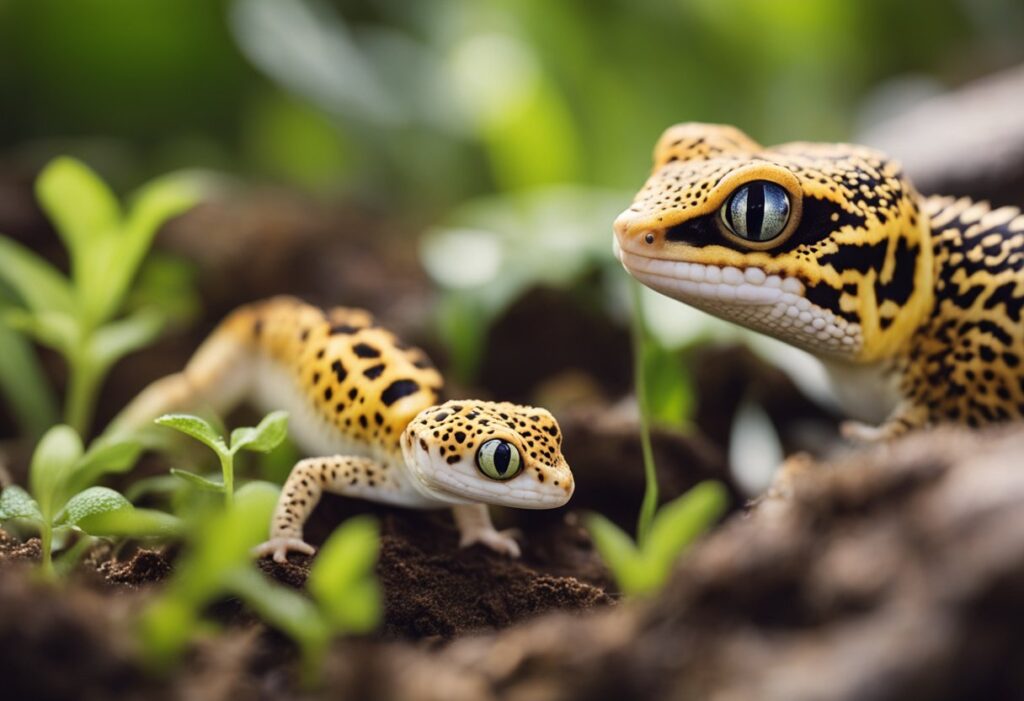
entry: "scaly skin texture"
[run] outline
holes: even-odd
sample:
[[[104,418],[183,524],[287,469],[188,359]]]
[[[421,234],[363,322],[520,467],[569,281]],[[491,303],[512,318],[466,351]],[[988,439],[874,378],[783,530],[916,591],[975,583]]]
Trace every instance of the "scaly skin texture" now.
[[[884,421],[878,428],[852,422],[843,427],[847,435],[868,439],[887,438],[921,426],[948,421],[977,425],[1024,416],[1024,323],[1024,217],[1016,207],[996,209],[964,199],[919,196],[896,163],[880,153],[857,145],[796,143],[765,148],[732,126],[682,123],[667,130],[655,148],[653,173],[630,207],[615,222],[616,252],[626,269],[646,285],[686,303],[807,350],[824,362],[838,385],[837,390],[867,417]],[[779,210],[786,226],[764,241],[735,226],[737,219],[757,231],[770,231],[768,191],[784,191],[789,210]],[[758,202],[757,213],[745,220],[748,203]]]
[[[313,457],[298,462],[285,484],[271,524],[271,538],[256,551],[282,561],[290,550],[314,552],[302,539],[302,527],[324,491],[414,508],[453,507],[464,545],[478,542],[512,556],[520,553],[514,538],[492,528],[486,504],[538,509],[559,507],[569,500],[574,488],[573,477],[560,451],[561,435],[556,419],[543,408],[461,399],[438,405],[443,380],[422,350],[403,345],[391,332],[376,325],[368,312],[340,307],[325,311],[289,297],[279,297],[243,307],[228,317],[199,348],[183,372],[164,378],[143,391],[115,422],[113,431],[142,427],[162,412],[208,409],[222,414],[241,401],[251,401],[263,410],[284,409],[290,412],[290,430],[300,449]],[[500,478],[486,472],[483,465],[506,465],[502,458],[481,458],[488,443],[510,459]]]

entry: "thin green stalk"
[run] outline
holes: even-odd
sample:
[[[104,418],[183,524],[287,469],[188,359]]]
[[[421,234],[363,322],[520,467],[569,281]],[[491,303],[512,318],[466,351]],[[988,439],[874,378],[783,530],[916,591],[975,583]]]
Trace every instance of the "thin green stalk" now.
[[[225,505],[230,508],[233,503],[233,455],[230,453],[222,453],[218,451],[222,472],[222,480],[224,488],[225,498]]]
[[[77,431],[83,437],[88,435],[100,383],[102,379],[102,373],[97,372],[90,361],[77,353],[68,357],[69,381],[65,405],[65,422]]]
[[[645,490],[637,525],[637,545],[643,548],[657,509],[658,499],[658,486],[650,434],[650,425],[645,366],[647,331],[644,323],[640,284],[630,278],[630,290],[632,305],[632,335],[634,362],[634,382],[639,414],[639,428],[645,476]]]

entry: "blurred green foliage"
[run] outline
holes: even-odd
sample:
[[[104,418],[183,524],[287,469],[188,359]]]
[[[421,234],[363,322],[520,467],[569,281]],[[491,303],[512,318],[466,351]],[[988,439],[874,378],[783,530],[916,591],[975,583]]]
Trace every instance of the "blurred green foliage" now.
[[[609,224],[647,173],[652,145],[665,126],[685,119],[734,123],[762,141],[847,139],[863,121],[892,108],[886,82],[910,80],[932,92],[1024,59],[1024,6],[1017,0],[567,0],[151,0],[9,0],[0,4],[0,104],[5,105],[0,152],[36,167],[58,151],[85,157],[118,186],[128,187],[170,167],[208,166],[374,205],[399,219],[413,237],[427,231],[421,251],[424,264],[443,292],[436,323],[460,380],[471,380],[480,362],[488,323],[531,284],[570,285],[597,266],[606,271],[610,312],[630,308],[609,250]],[[658,316],[658,304],[645,294],[644,310],[652,335],[649,374],[659,387],[683,385],[675,350],[708,328],[678,310]],[[687,414],[683,394],[651,395],[652,411],[666,419]],[[21,409],[28,417],[53,414],[45,398]],[[17,338],[0,338],[12,359],[27,355]]]
[[[537,0],[421,0],[148,0],[9,0],[0,4],[0,102],[6,107],[0,147],[32,147],[45,153],[54,139],[107,139],[130,148],[109,153],[112,170],[129,181],[178,165],[214,165],[303,184],[346,186],[398,204],[450,205],[472,196],[564,181],[630,189],[645,169],[652,142],[665,125],[682,120],[728,121],[766,140],[846,138],[870,87],[892,76],[921,73],[949,83],[1023,57],[1024,10],[1016,0],[834,0],[822,3],[802,0],[570,0],[554,3]]]
[[[9,329],[0,333],[0,343],[9,354],[5,371],[0,373],[0,389],[29,436],[54,423],[53,397],[34,358],[10,331],[17,331],[64,356],[68,372],[64,418],[79,434],[88,435],[99,390],[109,369],[122,357],[152,342],[169,321],[180,318],[193,294],[181,275],[168,274],[174,266],[150,266],[145,282],[138,274],[158,228],[167,220],[191,208],[199,199],[199,179],[181,174],[164,176],[149,183],[132,196],[130,206],[124,210],[108,186],[82,162],[64,156],[48,163],[36,180],[36,197],[56,229],[71,262],[68,276],[25,246],[0,234],[0,284],[6,293],[0,297],[0,323]]]
[[[203,617],[210,604],[229,595],[239,598],[267,623],[296,641],[302,654],[302,672],[305,683],[318,682],[326,649],[334,635],[371,632],[378,624],[382,608],[379,588],[374,572],[379,546],[378,524],[371,516],[356,516],[345,522],[327,539],[311,567],[307,585],[311,599],[264,576],[253,564],[250,550],[263,539],[280,490],[274,485],[254,480],[238,490],[235,502],[221,509],[209,509],[188,520],[187,548],[162,594],[145,609],[139,622],[140,636],[150,663],[157,670],[167,670],[180,658],[190,642],[203,632],[213,630],[214,624]]]

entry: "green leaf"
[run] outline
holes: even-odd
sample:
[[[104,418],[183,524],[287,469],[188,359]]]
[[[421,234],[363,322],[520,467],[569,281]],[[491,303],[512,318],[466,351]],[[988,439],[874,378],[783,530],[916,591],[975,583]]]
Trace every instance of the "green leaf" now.
[[[171,468],[170,473],[176,477],[200,489],[214,492],[223,493],[225,488],[222,482],[215,481],[201,476],[192,472],[175,468]]]
[[[172,474],[156,475],[135,480],[125,489],[124,494],[129,501],[135,503],[144,497],[154,495],[163,497],[168,495],[172,496],[183,488],[183,482]]]
[[[0,493],[0,522],[15,519],[23,519],[41,522],[43,517],[35,500],[22,488],[14,484],[5,488]]]
[[[7,283],[32,312],[58,312],[74,317],[77,308],[71,288],[65,277],[55,268],[30,250],[8,238],[0,236],[0,279]]]
[[[226,580],[226,587],[235,593],[242,599],[265,621],[275,628],[286,633],[305,647],[309,645],[315,648],[324,646],[329,638],[329,631],[324,624],[321,615],[309,600],[296,591],[273,583],[252,567],[245,567],[234,570]]]
[[[59,157],[50,162],[41,173],[36,182],[36,195],[42,207],[55,226],[71,255],[73,268],[77,268],[83,264],[98,239],[119,227],[121,215],[118,203],[113,193],[98,175],[83,163],[70,157]]]
[[[662,506],[655,518],[644,549],[645,559],[668,570],[686,547],[702,534],[725,513],[729,501],[728,492],[720,482],[705,481],[698,484],[676,499]]]
[[[320,550],[310,572],[306,586],[316,599],[335,630],[350,632],[366,632],[374,629],[380,621],[381,605],[379,589],[373,574],[379,550],[379,530],[376,520],[367,516],[358,516],[349,519],[331,535]]]
[[[44,311],[31,312],[18,308],[9,308],[3,312],[3,321],[12,328],[28,335],[41,344],[55,349],[67,356],[75,352],[80,343],[82,330],[76,318],[65,313]]]
[[[69,525],[78,525],[80,521],[90,516],[126,509],[133,509],[132,505],[124,496],[112,489],[106,487],[94,486],[76,494],[69,499],[57,521]]]
[[[17,423],[21,433],[34,439],[57,422],[58,410],[53,391],[29,342],[21,335],[4,324],[0,323],[0,365],[0,390]]]
[[[589,513],[584,522],[602,559],[612,572],[621,589],[628,594],[639,593],[644,587],[638,580],[642,575],[640,554],[629,535],[607,518],[597,513]]]
[[[164,596],[146,609],[140,618],[139,631],[149,664],[159,670],[164,670],[179,658],[198,627],[200,609],[187,599],[174,596]]]
[[[188,210],[198,202],[204,189],[202,180],[194,175],[178,173],[161,177],[144,186],[132,197],[133,203],[126,217],[120,235],[113,240],[115,265],[108,266],[105,288],[107,292],[101,304],[93,310],[97,320],[109,318],[120,308],[130,285],[151,245],[154,236],[165,221]]]
[[[181,536],[185,531],[185,523],[173,515],[157,510],[130,507],[123,509],[92,514],[81,519],[77,525],[85,532],[93,536],[108,537],[156,537],[169,538]]]
[[[159,335],[165,325],[165,319],[161,314],[153,310],[141,310],[131,316],[102,326],[93,335],[90,350],[94,363],[98,368],[105,369],[124,356],[149,344]]]
[[[69,491],[75,493],[95,484],[103,475],[128,471],[134,466],[142,449],[141,444],[133,439],[117,439],[111,440],[99,439],[92,444],[76,465],[74,471],[69,480]]]
[[[155,423],[159,425],[169,427],[192,437],[208,446],[220,455],[228,455],[230,452],[223,439],[210,423],[194,415],[182,414],[166,414],[156,419]]]
[[[248,427],[234,429],[231,435],[231,450],[233,454],[243,449],[255,452],[267,453],[277,447],[287,437],[288,419],[288,413],[284,411],[275,411],[263,418],[257,427],[252,428]]]
[[[47,522],[51,522],[55,514],[60,508],[66,493],[67,481],[75,465],[82,455],[83,451],[81,440],[73,429],[65,425],[58,425],[51,429],[42,437],[33,455],[29,476],[30,489],[38,504],[43,517]]]

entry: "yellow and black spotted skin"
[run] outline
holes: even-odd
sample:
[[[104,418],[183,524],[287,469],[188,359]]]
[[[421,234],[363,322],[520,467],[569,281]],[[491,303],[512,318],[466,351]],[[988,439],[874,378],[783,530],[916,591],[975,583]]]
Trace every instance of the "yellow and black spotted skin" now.
[[[271,526],[271,539],[257,551],[283,561],[290,549],[310,553],[313,549],[302,540],[302,527],[324,491],[414,508],[452,507],[465,545],[478,542],[502,553],[518,555],[518,546],[512,537],[491,527],[486,504],[532,509],[554,508],[565,504],[574,492],[573,476],[561,452],[561,434],[556,419],[546,410],[527,406],[468,399],[438,403],[444,381],[423,351],[406,345],[363,310],[342,308],[323,310],[291,297],[277,297],[243,307],[226,318],[197,351],[183,372],[158,381],[142,392],[115,422],[115,429],[143,426],[161,413],[208,407],[222,414],[239,402],[249,401],[266,411],[280,409],[289,411],[289,430],[301,450],[311,457],[298,463],[285,484]]]
[[[616,252],[626,269],[644,284],[691,305],[807,350],[821,359],[862,417],[886,421],[877,429],[850,425],[848,433],[866,438],[887,437],[915,427],[946,421],[977,425],[1024,416],[1024,323],[1024,218],[1016,208],[995,209],[963,199],[920,196],[895,162],[875,150],[848,144],[793,143],[765,148],[731,126],[683,123],[666,130],[655,148],[653,173],[630,206],[615,222]]]

